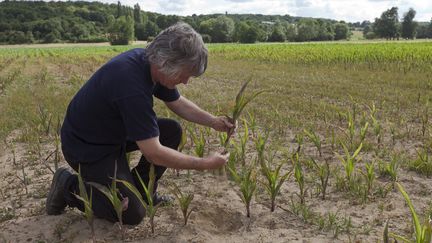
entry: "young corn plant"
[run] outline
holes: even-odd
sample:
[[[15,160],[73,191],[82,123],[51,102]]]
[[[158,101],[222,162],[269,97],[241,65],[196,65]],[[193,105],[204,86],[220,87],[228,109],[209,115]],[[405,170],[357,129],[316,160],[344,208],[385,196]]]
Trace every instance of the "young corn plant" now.
[[[325,160],[325,164],[321,165],[314,160],[312,159],[314,166],[316,172],[320,181],[319,186],[319,188],[318,188],[321,195],[321,199],[324,200],[325,200],[327,187],[328,187],[328,182],[330,174],[330,169],[329,164],[327,160]]]
[[[198,135],[194,135],[196,134],[192,131],[190,131],[190,134],[192,138],[192,140],[195,145],[194,151],[196,155],[197,156],[202,158],[204,156],[206,141],[204,135],[204,133],[199,129]]]
[[[305,178],[302,166],[299,158],[299,154],[298,153],[294,153],[292,156],[292,161],[294,169],[294,176],[295,180],[299,187],[299,193],[296,193],[299,197],[301,205],[305,203],[306,192],[307,190],[305,186]]]
[[[229,167],[228,168],[229,172],[230,172],[232,177],[238,186],[240,187],[241,197],[242,202],[245,204],[246,208],[246,215],[249,219],[250,217],[250,206],[253,195],[256,189],[257,181],[256,176],[256,172],[254,168],[256,163],[252,163],[251,166],[243,166],[241,171],[242,172],[238,173],[235,168]]]
[[[247,143],[249,139],[249,130],[247,124],[248,123],[244,120],[243,119],[244,129],[243,135],[240,135],[240,149],[239,158],[242,163],[242,165],[245,165],[246,160],[245,155],[246,157],[246,149]]]
[[[155,168],[153,164],[151,164],[149,174],[149,180],[148,185],[145,185],[145,184],[138,172],[138,171],[135,170],[141,186],[144,190],[147,201],[147,206],[145,207],[147,214],[149,218],[151,228],[151,232],[154,233],[154,227],[155,229],[154,221],[154,217],[156,213],[159,206],[154,204],[153,197],[154,193],[153,192],[156,179]]]
[[[322,157],[321,146],[321,140],[320,138],[313,130],[309,131],[305,129],[304,128],[304,132],[309,139],[313,142],[318,151],[320,157]]]
[[[382,128],[381,124],[375,117],[371,117],[372,121],[372,125],[374,133],[377,139],[377,144],[380,145],[381,143],[381,132]]]
[[[270,155],[268,161],[267,159],[267,163],[261,163],[261,170],[266,180],[264,181],[259,181],[264,187],[268,193],[270,197],[271,203],[271,212],[273,212],[275,208],[275,201],[276,197],[279,193],[282,185],[289,177],[291,175],[291,171],[283,175],[280,175],[280,171],[282,167],[285,163],[283,161],[274,169],[273,170],[270,168],[273,161],[274,156]]]
[[[301,151],[301,149],[303,145],[304,139],[304,135],[301,133],[300,133],[295,136],[296,143],[297,141],[298,146],[296,150],[296,152],[298,155]]]
[[[149,217],[149,220],[151,228],[151,232],[154,233],[154,217],[157,211],[158,207],[158,205],[154,205],[153,196],[153,190],[156,176],[155,175],[155,169],[153,164],[151,164],[149,174],[149,180],[148,185],[145,184],[138,172],[138,171],[135,170],[138,179],[141,186],[144,191],[144,195],[140,194],[142,193],[132,184],[127,181],[123,180],[116,180],[126,186],[139,200],[146,211],[146,215]],[[143,198],[145,195],[146,201]]]
[[[360,133],[360,143],[363,143],[366,137],[368,129],[369,124],[367,121],[362,128],[361,126]]]
[[[92,182],[88,182],[88,184],[92,185],[107,197],[113,206],[119,221],[119,227],[121,232],[122,238],[123,240],[125,237],[125,229],[123,226],[122,213],[127,209],[129,201],[128,197],[123,197],[120,193],[118,188],[117,187],[117,161],[115,164],[114,172],[114,176],[110,187],[107,187],[98,183]]]
[[[413,226],[414,227],[415,235],[414,233],[415,242],[420,243],[424,243],[431,242],[432,238],[432,232],[431,219],[429,218],[425,223],[421,224],[418,216],[410,199],[408,195],[401,184],[397,183],[396,184],[399,190],[405,199],[406,202],[409,207],[411,213]],[[402,236],[396,234],[390,233],[389,235],[397,240],[399,240],[403,242],[413,242],[413,241]]]
[[[398,171],[399,165],[397,157],[393,157],[390,161],[390,162],[387,163],[380,160],[378,162],[378,168],[380,176],[390,178],[390,179],[393,185],[398,179]]]
[[[192,193],[183,193],[178,186],[174,183],[171,190],[173,194],[174,194],[178,201],[184,218],[184,225],[187,225],[188,220],[193,210],[194,209],[190,209],[189,211],[190,202],[191,203],[194,197],[194,194]]]
[[[88,194],[84,183],[81,174],[81,170],[79,165],[78,181],[79,189],[79,196],[78,194],[74,194],[76,198],[83,202],[84,208],[84,215],[89,225],[91,230],[92,240],[94,242],[96,242],[95,236],[94,225],[94,216],[92,206],[92,189],[90,186],[90,193]]]
[[[256,118],[254,113],[248,111],[247,113],[248,115],[248,124],[252,133],[252,137],[255,138],[256,136],[257,126],[258,128]]]
[[[373,162],[371,163],[365,163],[365,172],[361,171],[366,181],[367,187],[367,194],[369,195],[373,187],[373,183],[374,183],[376,177],[375,172],[375,166]]]
[[[245,90],[247,86],[251,80],[249,80],[243,84],[237,95],[235,100],[235,104],[232,110],[232,115],[227,117],[231,122],[232,124],[236,124],[236,123],[240,116],[243,110],[249,102],[256,98],[259,95],[264,92],[264,90],[258,91],[247,97],[244,93]],[[224,143],[224,147],[227,148],[229,141],[235,130],[236,129],[232,128],[227,132],[227,137]]]
[[[344,157],[336,153],[337,156],[342,163],[343,166],[345,170],[346,176],[346,180],[350,185],[351,183],[354,175],[353,174],[355,170],[356,163],[360,160],[357,157],[362,148],[362,142],[353,154],[351,155],[348,149],[345,144],[342,141],[341,144],[343,147],[345,153]]]
[[[410,162],[408,166],[410,170],[416,171],[418,173],[423,174],[427,176],[431,176],[432,174],[432,158],[429,157],[429,148],[425,145],[424,148],[416,151],[417,153],[417,158]]]
[[[257,133],[257,136],[255,140],[255,147],[258,154],[258,160],[260,164],[264,162],[265,158],[265,153],[264,155],[265,150],[268,140],[268,133],[264,134],[266,135],[262,135],[259,133]]]

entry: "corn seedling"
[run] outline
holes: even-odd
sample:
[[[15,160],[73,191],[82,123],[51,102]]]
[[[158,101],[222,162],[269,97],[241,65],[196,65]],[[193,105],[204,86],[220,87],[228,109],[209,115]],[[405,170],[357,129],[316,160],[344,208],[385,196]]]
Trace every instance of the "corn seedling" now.
[[[429,176],[431,176],[432,174],[432,160],[429,156],[429,152],[427,147],[426,145],[423,149],[415,151],[417,152],[417,158],[414,160],[410,162],[408,166],[410,170],[417,171],[415,172]]]
[[[242,163],[242,165],[246,165],[245,164],[246,148],[249,137],[249,130],[247,124],[248,123],[244,120],[243,119],[244,129],[243,135],[240,135],[240,143],[239,158]]]
[[[378,167],[380,176],[389,177],[392,183],[396,182],[398,178],[398,171],[399,165],[397,157],[393,157],[390,161],[389,163],[384,162],[380,160],[378,162]]]
[[[314,160],[312,158],[312,161],[314,165],[315,170],[319,178],[320,182],[318,185],[319,186],[318,191],[320,192],[322,201],[323,200],[325,200],[327,187],[330,174],[330,169],[329,164],[327,160],[325,160],[325,164],[321,165]]]
[[[198,131],[198,135],[194,135],[196,134],[192,131],[190,131],[190,134],[192,138],[192,140],[195,146],[194,151],[196,155],[197,156],[202,158],[204,156],[206,141],[204,135],[204,134],[199,128]]]
[[[362,128],[361,126],[360,133],[360,143],[363,143],[366,137],[369,124],[367,121]]]
[[[144,190],[147,201],[146,211],[149,218],[150,223],[151,227],[151,232],[154,233],[154,217],[157,211],[158,207],[158,205],[154,205],[153,197],[154,193],[153,194],[155,182],[156,180],[155,169],[153,164],[151,164],[149,174],[149,180],[148,185],[145,185],[145,184],[138,172],[138,171],[135,170],[136,173],[142,188]]]
[[[125,230],[123,226],[122,214],[127,208],[129,200],[128,197],[123,197],[120,193],[117,187],[117,161],[115,164],[114,172],[114,176],[110,187],[107,187],[98,183],[92,182],[88,182],[88,184],[92,185],[107,197],[113,206],[119,221],[119,225],[123,240],[125,237]]]
[[[282,167],[282,166],[286,163],[282,162],[273,170],[270,168],[273,160],[274,156],[269,156],[267,166],[265,162],[261,163],[261,170],[263,174],[266,179],[266,181],[260,181],[260,182],[264,187],[268,193],[270,197],[271,201],[271,212],[273,212],[275,208],[275,201],[276,197],[279,193],[282,185],[289,177],[291,175],[291,171],[283,175],[280,175],[280,171]]]
[[[298,155],[301,151],[301,149],[303,145],[304,139],[304,135],[301,133],[300,133],[295,136],[296,143],[297,141],[298,146],[296,150],[296,152]]]
[[[362,142],[353,154],[351,155],[348,149],[344,143],[342,141],[341,144],[343,147],[345,154],[344,158],[340,155],[336,153],[337,156],[342,163],[343,166],[345,170],[346,175],[346,179],[349,184],[352,180],[353,174],[355,170],[355,166],[359,159],[357,159],[357,157],[363,145]]]
[[[74,194],[76,198],[83,202],[84,208],[84,215],[89,225],[91,230],[92,240],[94,242],[96,242],[95,236],[94,225],[94,216],[92,208],[92,189],[90,186],[90,193],[88,194],[84,183],[81,174],[81,170],[79,165],[78,183],[79,187],[79,196],[78,194]]]
[[[348,123],[348,134],[350,145],[350,149],[352,150],[354,146],[354,142],[355,130],[355,124],[354,119],[352,114],[348,111],[347,115]]]
[[[250,96],[246,97],[244,93],[245,90],[247,86],[251,80],[249,80],[243,84],[237,95],[235,100],[235,104],[232,110],[232,115],[231,117],[227,116],[227,117],[231,122],[232,124],[236,124],[236,123],[240,116],[243,110],[248,103],[254,99],[259,95],[265,91],[263,90],[254,93]],[[226,148],[228,146],[230,138],[234,132],[235,128],[233,128],[228,131],[227,137],[224,143],[224,147]]]
[[[302,166],[299,158],[299,154],[298,153],[294,153],[292,156],[292,161],[294,169],[294,176],[295,180],[299,187],[299,193],[295,193],[299,196],[300,200],[300,203],[303,204],[305,203],[305,198],[307,189],[305,187],[305,178]]]
[[[418,243],[426,243],[431,242],[432,236],[432,229],[430,221],[430,217],[423,225],[420,222],[420,221],[412,203],[408,195],[401,184],[397,183],[396,184],[399,190],[405,199],[406,202],[409,207],[411,213],[412,219],[412,223],[414,228],[415,234],[414,233],[415,242]],[[389,235],[397,240],[399,240],[405,242],[412,242],[412,241],[402,236],[391,233]]]
[[[43,132],[44,132],[45,135],[48,135],[50,130],[52,118],[52,116],[50,112],[39,104],[38,106],[39,124],[40,128],[39,130]]]
[[[362,172],[363,176],[364,175],[367,185],[367,194],[371,194],[370,193],[373,186],[373,184],[375,180],[375,166],[373,162],[371,163],[365,163],[365,171],[367,172]]]
[[[309,131],[305,129],[304,128],[304,132],[309,139],[313,142],[319,153],[319,156],[322,157],[321,146],[321,140],[320,138],[313,130]]]
[[[252,163],[251,166],[243,166],[241,171],[239,174],[235,169],[228,167],[232,177],[238,186],[240,187],[241,197],[242,202],[245,204],[246,208],[246,215],[249,219],[250,217],[250,205],[252,198],[253,195],[256,189],[257,180],[256,178],[255,163]]]
[[[176,184],[173,184],[173,188],[171,190],[177,199],[179,203],[184,219],[184,225],[187,225],[188,219],[190,216],[193,210],[194,209],[190,209],[189,211],[190,202],[191,203],[194,197],[194,194],[192,193],[183,193],[180,189]]]
[[[254,114],[254,113],[248,111],[247,113],[248,115],[248,126],[249,126],[252,133],[252,135],[255,139],[256,135],[257,127],[258,127],[255,115]]]
[[[256,138],[255,141],[255,147],[258,154],[258,158],[260,165],[264,160],[265,159],[264,156],[265,156],[264,153],[265,149],[268,139],[268,134],[267,132],[264,136],[259,133],[258,133]]]

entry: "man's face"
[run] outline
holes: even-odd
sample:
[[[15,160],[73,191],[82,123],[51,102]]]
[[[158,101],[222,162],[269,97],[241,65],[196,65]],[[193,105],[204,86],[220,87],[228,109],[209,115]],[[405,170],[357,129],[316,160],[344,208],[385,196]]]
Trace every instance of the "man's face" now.
[[[156,81],[158,82],[162,85],[170,89],[174,89],[178,84],[182,83],[186,85],[188,82],[191,76],[188,71],[183,71],[178,75],[174,77],[170,77],[160,72],[159,72],[157,76],[158,76]]]

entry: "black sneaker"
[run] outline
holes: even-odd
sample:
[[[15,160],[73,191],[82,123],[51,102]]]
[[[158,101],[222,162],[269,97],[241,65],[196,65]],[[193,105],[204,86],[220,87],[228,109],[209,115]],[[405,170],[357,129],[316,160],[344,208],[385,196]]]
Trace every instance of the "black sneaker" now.
[[[67,205],[64,196],[64,190],[65,184],[68,178],[74,174],[71,168],[65,167],[60,167],[55,173],[53,177],[51,187],[47,197],[46,204],[46,211],[48,215],[57,215],[61,214]]]

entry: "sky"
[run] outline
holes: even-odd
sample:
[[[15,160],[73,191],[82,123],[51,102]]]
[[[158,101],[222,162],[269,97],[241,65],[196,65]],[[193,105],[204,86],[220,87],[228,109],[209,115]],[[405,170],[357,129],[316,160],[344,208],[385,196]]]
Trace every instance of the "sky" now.
[[[380,16],[382,12],[394,6],[399,7],[399,16],[402,17],[403,13],[407,12],[410,7],[414,8],[417,12],[415,20],[420,21],[430,21],[432,17],[432,0],[327,0],[120,0],[123,5],[134,6],[137,2],[142,10],[166,14],[172,14],[184,16],[195,14],[204,14],[221,13],[242,14],[246,13],[271,15],[275,14],[305,17],[326,18],[351,22],[367,20],[373,21],[375,18]],[[107,3],[117,3],[117,0],[98,0]]]

